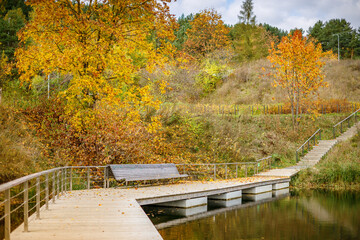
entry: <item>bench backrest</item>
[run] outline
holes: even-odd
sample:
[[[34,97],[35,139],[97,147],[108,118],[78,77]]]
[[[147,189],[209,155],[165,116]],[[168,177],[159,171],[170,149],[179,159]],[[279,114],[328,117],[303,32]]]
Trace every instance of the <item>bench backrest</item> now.
[[[135,177],[143,177],[148,176],[149,178],[153,177],[155,178],[163,176],[169,176],[173,175],[175,176],[179,175],[179,173],[177,169],[175,164],[117,164],[115,165],[109,165],[111,170],[111,172],[114,177],[117,181],[125,179],[128,177],[134,178]]]

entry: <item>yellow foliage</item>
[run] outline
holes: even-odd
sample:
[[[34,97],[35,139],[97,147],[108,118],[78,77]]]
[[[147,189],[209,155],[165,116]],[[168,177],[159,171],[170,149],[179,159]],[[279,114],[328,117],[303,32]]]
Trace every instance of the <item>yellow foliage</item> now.
[[[21,47],[16,51],[17,67],[21,75],[20,80],[30,82],[32,77],[40,73],[47,75],[56,72],[63,75],[68,74],[72,76],[68,88],[60,94],[61,99],[66,102],[65,108],[67,116],[72,124],[79,130],[85,129],[96,121],[96,109],[105,106],[115,112],[119,112],[130,120],[136,122],[140,121],[139,109],[148,106],[157,107],[160,102],[152,96],[149,86],[140,86],[135,79],[140,69],[144,68],[151,72],[155,67],[164,65],[173,52],[173,48],[169,41],[174,38],[172,27],[175,22],[174,18],[170,15],[167,4],[169,0],[151,0],[93,1],[79,0],[75,1],[65,0],[30,0],[29,3],[34,10],[30,21],[18,35]],[[164,82],[160,89],[164,89]]]

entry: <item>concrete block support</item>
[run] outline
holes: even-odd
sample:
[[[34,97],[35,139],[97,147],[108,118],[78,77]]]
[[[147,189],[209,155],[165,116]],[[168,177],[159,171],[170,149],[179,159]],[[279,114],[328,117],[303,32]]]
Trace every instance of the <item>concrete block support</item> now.
[[[239,191],[235,191],[222,194],[214,195],[209,196],[208,199],[219,200],[228,200],[240,198],[242,197],[242,192],[240,189]]]
[[[272,191],[273,188],[272,185],[266,185],[264,186],[254,187],[247,189],[242,190],[243,195],[254,194],[258,194],[267,192]]]
[[[272,185],[272,189],[275,190],[283,189],[285,188],[289,188],[289,182],[284,182],[286,183],[277,183]]]
[[[209,206],[220,207],[230,207],[243,204],[242,203],[242,198],[240,197],[241,198],[237,198],[229,200],[221,200],[209,199],[208,202]]]
[[[272,198],[272,192],[263,192],[265,193],[253,194],[247,194],[245,195],[244,193],[243,198],[244,200],[257,201],[263,200],[267,199]]]
[[[199,197],[201,198],[196,198],[181,200],[169,202],[159,203],[155,205],[159,206],[173,207],[180,208],[191,208],[200,206],[207,205],[207,197]]]

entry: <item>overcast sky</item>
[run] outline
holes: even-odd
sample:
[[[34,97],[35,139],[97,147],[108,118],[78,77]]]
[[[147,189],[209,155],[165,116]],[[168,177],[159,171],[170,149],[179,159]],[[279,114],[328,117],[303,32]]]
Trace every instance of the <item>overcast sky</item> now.
[[[256,16],[257,23],[267,23],[282,29],[289,30],[295,28],[302,28],[305,30],[314,25],[318,20],[327,21],[336,18],[345,18],[356,29],[360,27],[360,0],[253,0],[254,6],[254,13]],[[182,14],[187,15],[191,13],[196,13],[207,8],[213,8],[221,14],[225,23],[230,24],[234,24],[238,22],[238,15],[244,0],[178,0],[170,4],[170,11],[178,17]]]

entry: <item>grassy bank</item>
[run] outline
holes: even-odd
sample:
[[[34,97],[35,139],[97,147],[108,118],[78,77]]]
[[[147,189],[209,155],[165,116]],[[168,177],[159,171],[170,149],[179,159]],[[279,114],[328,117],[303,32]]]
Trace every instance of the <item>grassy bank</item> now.
[[[347,189],[360,190],[360,132],[354,137],[354,138],[336,145],[326,157],[319,163],[315,169],[310,169],[300,172],[297,177],[293,179],[292,184],[295,188],[306,189]]]

